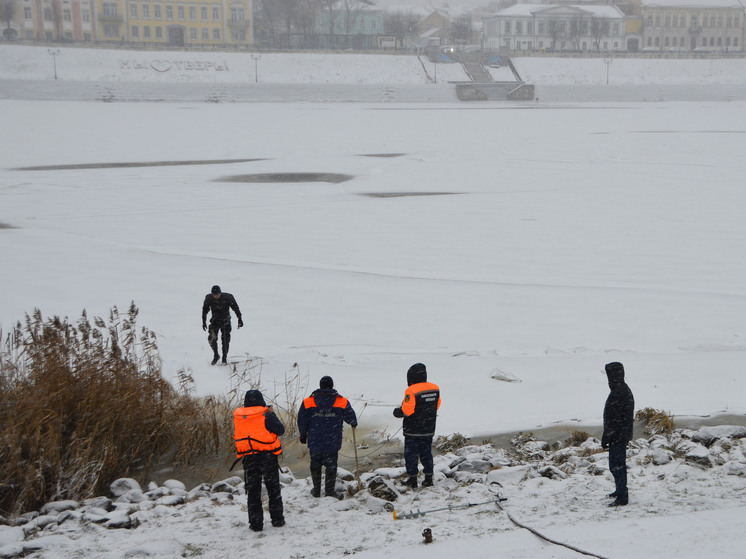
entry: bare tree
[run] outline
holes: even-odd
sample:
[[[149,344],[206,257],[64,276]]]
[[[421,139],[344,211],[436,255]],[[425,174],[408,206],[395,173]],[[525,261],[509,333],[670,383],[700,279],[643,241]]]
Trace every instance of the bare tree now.
[[[472,19],[471,14],[464,14],[459,16],[452,22],[450,27],[452,40],[454,44],[468,44],[472,35]]]
[[[344,13],[344,27],[345,33],[349,34],[359,19],[361,11],[367,8],[369,8],[375,5],[375,0],[341,0]]]
[[[581,38],[588,34],[588,25],[587,18],[580,14],[576,14],[570,22],[570,35],[573,40],[576,49],[580,50]]]
[[[609,27],[610,29],[609,21],[601,18],[593,17],[592,16],[590,25],[591,33],[597,51],[600,50],[600,45],[601,39],[609,34]]]
[[[255,28],[256,38],[261,42],[272,46],[276,46],[276,42],[275,23],[280,16],[278,8],[278,3],[274,0],[258,0],[255,5]]]
[[[385,22],[385,33],[394,36],[400,47],[404,47],[404,42],[407,36],[415,32],[417,22],[419,21],[419,17],[412,11],[395,11],[391,12],[387,12]]]
[[[552,49],[557,51],[557,44],[558,40],[563,34],[562,25],[559,20],[553,19],[548,21],[548,33],[552,40]]]
[[[0,0],[0,20],[6,23],[6,28],[3,34],[6,39],[13,39],[16,33],[11,27],[11,23],[15,17],[16,7],[15,0]]]

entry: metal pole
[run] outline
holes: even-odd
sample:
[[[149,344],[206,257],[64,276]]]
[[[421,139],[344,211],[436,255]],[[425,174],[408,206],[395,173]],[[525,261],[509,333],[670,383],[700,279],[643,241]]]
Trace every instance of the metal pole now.
[[[56,66],[56,56],[60,53],[59,49],[48,49],[48,53],[53,56],[54,75],[54,79],[57,80],[58,78]]]
[[[356,428],[352,427],[353,437],[353,441],[355,454],[356,472],[357,479],[358,483],[358,491],[362,490],[362,485],[360,477],[358,456],[356,438]]]

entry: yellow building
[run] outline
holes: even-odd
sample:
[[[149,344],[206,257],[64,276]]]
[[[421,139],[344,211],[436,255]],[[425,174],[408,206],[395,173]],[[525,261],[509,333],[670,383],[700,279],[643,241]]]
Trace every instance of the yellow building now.
[[[98,4],[98,39],[102,41],[122,41],[147,44],[160,44],[174,46],[227,46],[252,44],[252,0],[197,0],[193,1],[145,0],[96,0]]]

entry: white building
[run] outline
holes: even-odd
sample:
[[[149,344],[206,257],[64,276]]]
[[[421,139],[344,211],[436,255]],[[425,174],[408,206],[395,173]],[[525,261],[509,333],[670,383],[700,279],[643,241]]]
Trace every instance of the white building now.
[[[651,51],[724,52],[728,51],[743,52],[744,30],[744,20],[746,0],[643,0],[641,7],[643,30],[643,51]]]
[[[608,5],[559,5],[517,4],[498,12],[493,16],[484,19],[484,36],[485,48],[493,50],[507,49],[512,52],[554,51],[626,51],[625,38],[625,16],[617,7]]]

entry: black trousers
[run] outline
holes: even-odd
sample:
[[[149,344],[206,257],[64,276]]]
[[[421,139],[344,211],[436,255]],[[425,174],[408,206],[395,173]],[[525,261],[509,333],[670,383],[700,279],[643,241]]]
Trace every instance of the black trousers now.
[[[338,465],[338,452],[329,452],[327,453],[310,453],[310,468],[312,480],[314,488],[320,488],[322,469],[322,465],[325,469],[325,496],[334,496]]]
[[[434,461],[432,451],[432,445],[433,437],[422,437],[404,436],[404,453],[406,470],[408,475],[413,476],[417,476],[418,470],[418,460],[422,463],[424,474],[433,474],[434,466]]]
[[[208,329],[208,340],[213,351],[216,356],[218,355],[218,348],[217,343],[219,332],[221,335],[221,339],[222,353],[223,357],[227,357],[230,343],[232,326],[230,320],[211,320]]]
[[[627,476],[626,455],[627,442],[614,442],[609,445],[609,468],[615,480],[615,491],[617,494],[617,498],[624,500],[628,498]]]
[[[276,455],[270,452],[261,452],[244,457],[243,462],[245,477],[245,485],[247,496],[247,501],[249,524],[252,529],[263,529],[263,513],[261,497],[261,484],[263,479],[268,494],[270,519],[273,525],[282,524],[284,520],[279,471],[278,459]]]

